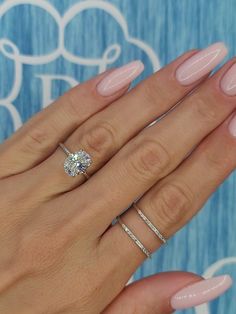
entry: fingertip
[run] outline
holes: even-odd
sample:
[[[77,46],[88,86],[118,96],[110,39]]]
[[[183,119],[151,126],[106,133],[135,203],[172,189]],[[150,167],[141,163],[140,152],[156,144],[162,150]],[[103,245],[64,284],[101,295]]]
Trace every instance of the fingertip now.
[[[172,309],[178,310],[190,308],[210,301],[220,296],[232,286],[232,278],[228,275],[223,275],[215,277],[201,280],[186,286],[180,290],[175,294],[171,298],[170,302]]]

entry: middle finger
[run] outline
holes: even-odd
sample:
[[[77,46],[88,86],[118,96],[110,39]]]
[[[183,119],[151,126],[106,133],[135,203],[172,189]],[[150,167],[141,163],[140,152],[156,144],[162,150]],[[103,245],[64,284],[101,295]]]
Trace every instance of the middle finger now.
[[[112,220],[126,208],[135,200],[142,195],[159,180],[175,169],[178,165],[196,145],[198,145],[203,139],[229,116],[235,107],[236,96],[228,95],[222,91],[220,84],[222,76],[227,75],[227,72],[235,61],[235,59],[229,62],[204,84],[197,90],[189,96],[178,106],[156,124],[143,130],[140,134],[123,147],[109,162],[88,181],[79,188],[64,196],[67,203],[77,198],[76,208],[79,208],[80,199],[83,199],[83,207],[86,199],[88,204],[86,209],[89,215],[99,217],[91,226],[96,231],[98,236],[104,232],[110,224]],[[92,201],[91,194],[93,195]]]
[[[217,43],[197,53],[192,51],[187,53],[156,73],[139,85],[132,91],[125,96],[94,116],[77,129],[67,140],[65,143],[69,150],[73,151],[81,145],[84,150],[88,151],[94,161],[88,171],[90,176],[100,168],[131,138],[139,131],[168,110],[177,103],[188,93],[197,86],[209,71],[213,69],[216,64],[220,62],[225,55],[226,49],[222,43]],[[45,198],[45,190],[51,196],[68,191],[84,182],[84,177],[80,175],[75,178],[69,177],[63,170],[64,154],[59,147],[56,152],[44,162],[26,175],[37,179],[37,183],[43,181],[43,192]],[[175,70],[181,66],[184,67],[184,75],[179,75],[179,71]],[[195,73],[194,77],[188,73]],[[49,179],[45,182],[46,175]],[[198,70],[202,65],[202,71]],[[47,175],[50,169],[50,176]]]

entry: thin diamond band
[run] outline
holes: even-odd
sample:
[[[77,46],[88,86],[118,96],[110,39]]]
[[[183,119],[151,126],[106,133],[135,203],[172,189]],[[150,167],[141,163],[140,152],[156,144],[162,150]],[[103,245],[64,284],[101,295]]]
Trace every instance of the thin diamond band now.
[[[133,241],[141,250],[148,258],[151,258],[151,254],[145,247],[141,242],[134,234],[124,223],[121,219],[119,215],[117,218],[117,220],[118,222],[122,228],[126,233]]]
[[[65,146],[64,144],[60,143],[59,144],[59,145],[66,155],[69,156],[71,153]]]
[[[149,229],[153,231],[158,238],[164,243],[166,243],[167,240],[165,238],[161,233],[152,223],[147,217],[141,210],[137,205],[135,202],[132,204],[135,209],[136,210],[138,214],[146,224],[149,228]]]

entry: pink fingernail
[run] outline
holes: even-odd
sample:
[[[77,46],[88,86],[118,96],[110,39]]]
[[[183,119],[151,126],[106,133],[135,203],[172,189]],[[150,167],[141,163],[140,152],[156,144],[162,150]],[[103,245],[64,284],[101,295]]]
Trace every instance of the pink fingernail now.
[[[225,94],[232,96],[236,95],[236,64],[233,64],[226,73],[223,77],[220,84],[221,88]]]
[[[179,82],[183,85],[187,85],[191,84],[195,82],[207,74],[217,66],[224,58],[227,54],[227,49],[224,43],[219,42],[212,45],[203,50],[202,50],[195,54],[184,62],[184,63],[179,66],[176,72],[176,77]]]
[[[116,69],[109,74],[98,84],[97,89],[98,93],[102,95],[103,96],[109,96],[115,93],[130,83],[143,71],[144,67],[143,63],[139,60],[136,60]]]
[[[230,132],[232,136],[236,137],[236,115],[234,115],[230,122],[228,126]]]
[[[232,283],[232,278],[228,275],[223,275],[208,279],[202,280],[194,284],[188,286],[184,288],[175,294],[171,299],[171,304],[172,308],[177,310],[184,309],[196,306],[205,303],[214,299],[222,294],[231,287]]]

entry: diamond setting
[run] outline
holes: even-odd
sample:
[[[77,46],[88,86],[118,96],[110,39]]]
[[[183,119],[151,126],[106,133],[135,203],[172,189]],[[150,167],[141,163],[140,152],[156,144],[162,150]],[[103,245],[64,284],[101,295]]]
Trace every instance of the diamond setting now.
[[[83,150],[80,150],[74,153],[70,153],[68,156],[65,160],[64,165],[64,169],[66,173],[70,176],[74,177],[81,173],[85,173],[88,167],[91,165],[92,161],[91,157],[88,153]]]

